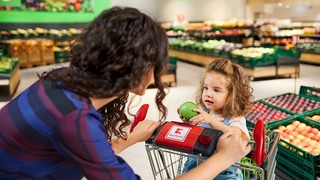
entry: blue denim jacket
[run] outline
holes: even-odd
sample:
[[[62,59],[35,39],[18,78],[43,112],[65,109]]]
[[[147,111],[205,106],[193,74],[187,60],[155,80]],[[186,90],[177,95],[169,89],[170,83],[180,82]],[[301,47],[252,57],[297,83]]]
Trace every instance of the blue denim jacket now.
[[[216,176],[215,180],[243,180],[243,175],[239,168],[233,167],[235,166],[230,166],[230,167],[223,171],[217,176]],[[184,165],[184,167],[182,173],[185,173],[197,166],[197,162],[196,158],[192,157],[188,157]],[[223,122],[224,124],[229,125],[230,118],[226,117]],[[207,124],[203,124],[200,126],[207,128],[212,128]]]

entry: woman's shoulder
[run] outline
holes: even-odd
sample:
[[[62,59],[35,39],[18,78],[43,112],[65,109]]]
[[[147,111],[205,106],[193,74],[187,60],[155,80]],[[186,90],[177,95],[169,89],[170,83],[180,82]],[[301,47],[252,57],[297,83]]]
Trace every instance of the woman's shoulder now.
[[[82,109],[81,110],[93,107],[89,98],[77,93],[73,92],[68,89],[60,82],[44,80],[40,80],[39,79],[38,84],[39,89],[42,89],[41,95],[42,94],[46,96],[43,96],[43,100],[49,102],[57,108],[63,108],[60,110],[65,111],[71,111],[69,112]]]

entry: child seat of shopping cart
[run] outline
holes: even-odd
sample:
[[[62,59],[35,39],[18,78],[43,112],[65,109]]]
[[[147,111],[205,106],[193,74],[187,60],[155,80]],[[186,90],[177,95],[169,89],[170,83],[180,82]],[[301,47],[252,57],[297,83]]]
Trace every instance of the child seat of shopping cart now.
[[[182,174],[182,170],[188,157],[196,158],[198,164],[204,161],[213,154],[219,137],[223,134],[218,130],[191,125],[179,122],[168,121],[163,123],[146,142],[145,146],[155,180],[159,179],[164,180],[173,179]],[[233,165],[235,169],[239,168],[243,174],[244,179],[257,180],[267,180],[276,178],[274,174],[276,165],[275,157],[277,152],[277,143],[279,140],[279,132],[267,131],[266,133],[263,121],[257,121],[254,129],[250,129],[251,142],[253,145],[253,151],[244,157],[245,161],[241,161]]]

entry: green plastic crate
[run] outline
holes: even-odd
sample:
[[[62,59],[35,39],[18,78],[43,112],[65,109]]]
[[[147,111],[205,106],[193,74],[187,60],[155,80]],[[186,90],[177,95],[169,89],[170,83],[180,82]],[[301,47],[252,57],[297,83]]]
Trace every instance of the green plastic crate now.
[[[169,64],[177,65],[175,64],[177,64],[178,58],[175,56],[169,56]]]
[[[0,74],[10,74],[15,68],[18,64],[19,60],[16,58],[7,57],[4,57],[0,58],[0,64],[2,60],[3,61],[6,61],[6,63],[10,63],[11,64],[11,68],[0,68]]]
[[[300,89],[299,94],[302,95],[318,99],[320,102],[320,88],[315,87],[301,86],[300,85]]]
[[[293,112],[287,109],[287,107],[276,105],[272,103],[267,101],[267,99],[274,98],[278,98],[282,96],[288,95],[292,95],[305,98],[307,99],[316,101],[316,103],[320,103],[319,99],[313,97],[307,96],[301,94],[287,93],[283,93],[285,94],[276,95],[278,96],[273,96],[262,99],[261,99],[262,101],[275,107],[277,107],[283,109],[283,110],[292,112],[294,114],[301,114],[307,112],[309,112],[313,110],[320,109],[320,106],[318,106],[313,109],[306,109],[305,111],[301,112]]]
[[[239,61],[240,55],[234,54],[231,52],[230,53],[230,59],[232,62],[236,62],[239,63]]]
[[[58,63],[67,62],[68,60],[67,52],[62,50],[63,51],[54,51],[55,62]]]
[[[313,110],[306,112],[302,113],[303,117],[304,115],[305,117],[306,118],[313,121],[314,123],[319,125],[320,127],[320,122],[313,120],[311,117],[315,115],[320,115],[320,108],[318,109]]]
[[[278,153],[276,157],[277,164],[276,167],[284,172],[292,178],[296,180],[316,180],[317,178],[313,175],[309,173],[308,173],[304,170],[302,170],[306,168],[298,168],[297,165],[293,164],[287,160],[287,158],[282,156],[282,155]]]
[[[280,119],[276,120],[266,123],[265,124],[266,128],[269,129],[270,129],[269,126],[276,123],[286,120],[289,120],[293,118],[294,114],[294,113],[291,112],[281,108],[274,106],[271,105],[262,101],[263,100],[259,100],[254,103],[257,103],[259,102],[265,105],[269,108],[277,110],[285,113],[289,115],[289,116],[283,119]],[[255,123],[251,121],[247,117],[249,116],[246,116],[246,123],[247,127],[253,128],[255,125]]]
[[[230,59],[230,54],[232,54],[228,51],[221,51],[221,57],[223,58]]]
[[[278,56],[282,56],[289,57],[297,59],[299,59],[301,55],[301,53],[297,48],[293,47],[289,49],[285,49],[278,46],[276,46],[275,48],[274,46],[275,52],[275,54]]]
[[[277,59],[277,57],[273,54],[263,54],[263,56],[258,58],[253,58],[241,56],[237,56],[239,57],[237,59],[240,65],[247,68],[252,68],[266,66],[271,65],[276,63]]]
[[[278,151],[276,159],[278,164],[277,163],[277,167],[287,173],[293,177],[304,179],[316,179],[320,174],[320,155],[315,156],[286,141],[280,139],[280,141],[278,144]],[[320,125],[317,124],[312,121],[310,121],[301,115],[297,115],[293,118],[277,123],[275,123],[269,126],[270,129],[276,129],[281,125],[285,126],[291,123],[292,121],[297,120],[310,126],[315,128],[320,129]],[[298,173],[296,174],[290,174],[292,173]]]

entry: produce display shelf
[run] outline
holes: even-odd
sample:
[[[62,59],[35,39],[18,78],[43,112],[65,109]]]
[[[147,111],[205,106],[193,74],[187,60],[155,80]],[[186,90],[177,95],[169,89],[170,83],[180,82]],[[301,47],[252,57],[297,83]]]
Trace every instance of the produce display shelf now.
[[[205,55],[198,54],[194,53],[169,49],[169,55],[171,56],[175,56],[179,59],[190,63],[195,64],[202,66],[206,66],[209,63],[216,58],[216,57]],[[254,78],[273,77],[277,77],[277,68],[274,64],[269,66],[250,68],[243,67],[245,68],[243,68],[246,74],[251,77],[252,81]],[[278,69],[278,76],[298,77],[300,73],[300,69],[299,67],[289,66],[280,66]]]
[[[302,115],[306,117],[308,120],[312,121],[313,121],[313,123],[317,124],[320,128],[320,122],[318,121],[313,120],[315,119],[311,119],[312,116],[319,115],[320,117],[320,108],[306,112],[302,113]]]
[[[311,109],[306,108],[301,112],[299,111],[295,112],[289,109],[288,109],[290,105],[289,104],[285,104],[281,105],[275,104],[275,102],[270,102],[270,101],[283,97],[287,96],[291,96],[300,98],[304,98],[310,101],[311,100],[312,100],[316,103],[319,104],[320,100],[319,98],[316,98],[314,97],[301,94],[288,93],[284,93],[276,96],[268,97],[260,100],[267,104],[272,105],[272,106],[280,108],[286,111],[289,111],[295,114],[300,114],[307,113],[314,110],[320,109],[320,106],[313,105],[316,106]],[[288,107],[284,107],[287,105],[288,105]],[[282,101],[284,101],[283,99]],[[279,101],[278,103],[280,103]]]
[[[11,74],[13,70],[17,67],[18,63],[19,63],[18,60],[13,61],[11,63],[11,67],[13,68],[10,69],[0,68],[0,77],[2,74],[2,76]],[[1,58],[0,60],[1,62]]]
[[[280,108],[264,102],[265,101],[259,100],[254,103],[261,103],[265,105],[269,108],[279,112],[288,114],[289,115],[285,118],[281,119],[272,119],[271,121],[267,122],[266,123],[265,119],[261,119],[263,120],[265,124],[267,129],[270,129],[270,126],[273,127],[272,125],[274,124],[278,124],[282,122],[283,121],[291,120],[291,119],[295,118],[295,114],[285,109]],[[255,122],[251,122],[253,121],[247,117],[246,118],[246,125],[251,128],[255,126]],[[263,113],[261,117],[264,115],[266,115],[266,113]],[[257,112],[259,112],[258,110]]]
[[[295,179],[313,180],[317,180],[317,177],[320,177],[320,155],[314,155],[284,140],[280,139],[280,141],[278,144],[278,152],[276,157],[277,163],[277,168],[285,172],[289,175]],[[294,118],[276,123],[269,126],[270,129],[277,129],[280,125],[286,126],[296,120],[307,125],[315,128],[320,129],[320,125],[317,124],[312,121],[310,121],[304,117],[300,115],[296,115]]]
[[[302,52],[300,58],[300,62],[302,62],[314,64],[320,65],[320,54],[318,54],[312,53]]]
[[[320,100],[320,88],[318,87],[301,86],[300,86],[299,94],[306,96],[309,96]]]
[[[236,60],[242,67],[247,68],[255,68],[262,67],[271,66],[275,64],[277,60],[277,57],[275,55],[265,54],[260,58],[251,58],[247,57],[239,56],[235,59],[238,59]]]
[[[243,68],[246,74],[251,77],[252,81],[255,78],[274,77],[280,76],[285,77],[291,77],[289,78],[299,77],[300,73],[300,69],[299,67],[289,66],[282,66],[278,68],[278,74],[276,66],[266,66],[264,67],[247,68]]]
[[[169,56],[174,56],[178,58],[188,62],[197,64],[202,66],[206,66],[208,64],[213,60],[215,59],[215,57],[204,55],[193,53],[188,52],[180,51],[169,49]]]

